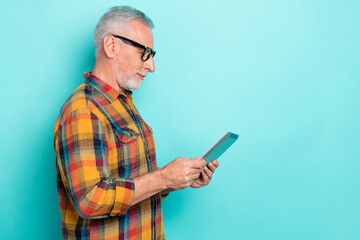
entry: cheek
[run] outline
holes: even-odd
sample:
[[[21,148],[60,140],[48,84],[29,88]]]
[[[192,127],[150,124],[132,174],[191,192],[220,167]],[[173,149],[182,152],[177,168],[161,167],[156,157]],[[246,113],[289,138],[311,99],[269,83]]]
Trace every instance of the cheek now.
[[[122,61],[118,63],[118,71],[124,74],[125,75],[129,75],[131,72],[131,63],[130,65],[129,61],[128,61],[124,60],[126,61]]]
[[[139,56],[136,56],[132,58],[131,61],[131,67],[133,71],[138,71],[142,68],[142,64],[143,65],[141,60]]]
[[[141,71],[143,67],[143,61],[141,60],[141,56],[137,53],[135,52],[131,54],[126,54],[122,60],[123,61],[119,61],[119,67],[118,69],[123,72],[127,75],[133,75],[137,72]]]

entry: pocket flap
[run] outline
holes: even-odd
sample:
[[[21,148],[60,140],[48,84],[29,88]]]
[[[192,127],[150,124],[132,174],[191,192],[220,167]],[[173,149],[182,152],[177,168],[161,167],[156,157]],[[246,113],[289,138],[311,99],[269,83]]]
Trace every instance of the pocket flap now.
[[[115,132],[119,140],[123,143],[127,143],[131,141],[136,139],[139,135],[139,133],[137,127],[134,125],[130,125],[120,130]]]

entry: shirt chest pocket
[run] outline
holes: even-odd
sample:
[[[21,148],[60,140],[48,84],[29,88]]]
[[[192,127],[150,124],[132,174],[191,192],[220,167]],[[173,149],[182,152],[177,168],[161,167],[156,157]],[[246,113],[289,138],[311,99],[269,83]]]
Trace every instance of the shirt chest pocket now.
[[[124,128],[119,131],[115,131],[116,136],[118,141],[122,143],[123,144],[127,144],[131,142],[132,141],[136,140],[139,136],[140,135],[136,126],[137,125],[130,125]]]
[[[116,154],[117,162],[118,166],[125,166],[130,167],[133,165],[137,165],[138,160],[138,155],[139,155],[141,151],[141,147],[140,142],[141,144],[141,139],[140,134],[136,126],[137,125],[130,125],[118,131],[115,131]]]

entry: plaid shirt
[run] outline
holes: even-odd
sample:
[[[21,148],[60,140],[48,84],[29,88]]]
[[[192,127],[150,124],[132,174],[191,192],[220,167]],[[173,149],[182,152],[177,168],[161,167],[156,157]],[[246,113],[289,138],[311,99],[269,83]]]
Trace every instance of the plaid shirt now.
[[[79,86],[67,100],[62,108],[54,128],[54,147],[56,152],[58,193],[60,205],[62,229],[64,239],[164,239],[164,232],[161,205],[161,193],[157,194],[131,207],[135,188],[133,178],[156,170],[155,148],[152,130],[140,116],[132,102],[131,91],[128,91],[124,94],[120,93],[87,71],[84,75],[84,83]]]

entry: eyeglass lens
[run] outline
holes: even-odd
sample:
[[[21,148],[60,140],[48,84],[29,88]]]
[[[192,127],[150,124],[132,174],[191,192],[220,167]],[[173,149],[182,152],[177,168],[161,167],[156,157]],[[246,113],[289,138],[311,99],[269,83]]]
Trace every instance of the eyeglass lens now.
[[[151,48],[146,48],[144,51],[142,58],[144,61],[148,60],[150,57],[155,55],[153,52]]]

